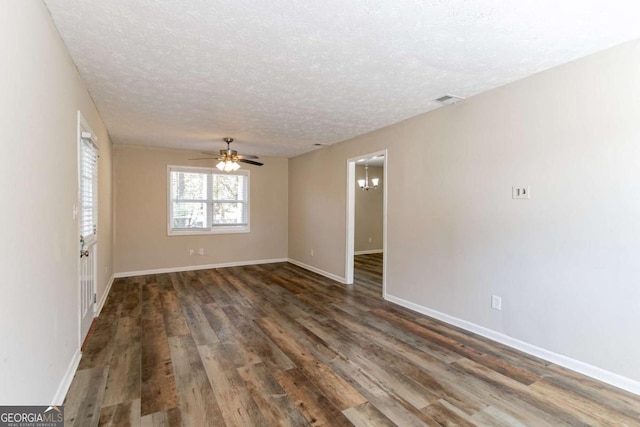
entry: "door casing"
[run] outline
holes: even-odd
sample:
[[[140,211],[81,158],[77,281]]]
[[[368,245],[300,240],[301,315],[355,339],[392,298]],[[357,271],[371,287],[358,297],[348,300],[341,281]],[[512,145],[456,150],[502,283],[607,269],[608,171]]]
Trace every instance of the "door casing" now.
[[[387,283],[386,278],[388,254],[387,235],[387,224],[388,158],[388,149],[383,150],[361,155],[347,159],[347,184],[346,239],[345,280],[345,284],[354,284],[355,223],[355,198],[356,186],[355,167],[358,160],[367,159],[376,156],[384,155],[383,180],[383,266],[383,273],[382,278],[383,296],[386,300],[386,291]]]

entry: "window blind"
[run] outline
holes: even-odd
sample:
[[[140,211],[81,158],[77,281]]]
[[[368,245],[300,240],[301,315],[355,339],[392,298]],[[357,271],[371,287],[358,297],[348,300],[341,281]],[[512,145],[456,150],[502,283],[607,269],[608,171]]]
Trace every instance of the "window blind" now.
[[[96,146],[90,138],[83,135],[80,147],[80,233],[82,238],[88,243],[95,238],[97,231],[97,183],[98,151]]]

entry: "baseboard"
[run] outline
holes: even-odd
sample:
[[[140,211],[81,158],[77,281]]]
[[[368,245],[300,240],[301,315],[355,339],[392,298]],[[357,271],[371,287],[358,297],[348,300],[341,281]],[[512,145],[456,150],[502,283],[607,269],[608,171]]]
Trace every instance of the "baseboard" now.
[[[294,259],[290,258],[289,257],[288,262],[305,269],[321,275],[338,282],[345,285],[346,281],[345,278],[309,265]]]
[[[273,263],[282,262],[287,262],[288,258],[280,258],[276,259],[255,260],[234,262],[211,264],[196,265],[180,267],[173,267],[156,269],[133,271],[115,273],[113,278],[119,278],[139,276],[143,275],[167,273],[188,271],[220,268],[241,266]]]
[[[81,353],[79,348],[78,348],[72,358],[65,373],[53,398],[51,404],[58,406],[62,405],[69,389],[80,361],[81,357]]]
[[[80,348],[78,348],[73,356],[53,399],[51,405],[62,405],[80,362],[82,354]],[[102,296],[100,301],[95,308],[94,317],[98,317],[106,301],[106,300],[114,281],[115,275],[112,275]]]
[[[385,252],[382,250],[384,249],[374,249],[372,250],[366,250],[356,251],[355,250],[354,255],[376,254]]]
[[[484,327],[437,311],[385,293],[384,298],[389,301],[409,309],[471,332],[550,362],[587,376],[635,394],[640,395],[640,382],[569,357],[547,350]]]
[[[115,275],[112,275],[98,304],[95,309],[94,316],[94,317],[98,317],[105,303],[115,278]]]

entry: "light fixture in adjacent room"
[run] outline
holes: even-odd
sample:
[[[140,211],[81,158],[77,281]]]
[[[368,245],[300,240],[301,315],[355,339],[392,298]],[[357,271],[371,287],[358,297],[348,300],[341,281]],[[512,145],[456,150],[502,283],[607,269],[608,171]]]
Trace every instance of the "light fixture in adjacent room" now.
[[[377,178],[372,178],[370,183],[369,181],[368,174],[368,165],[369,164],[365,163],[365,178],[363,179],[359,179],[358,181],[358,185],[362,191],[367,191],[371,189],[377,189],[379,183],[379,179]]]

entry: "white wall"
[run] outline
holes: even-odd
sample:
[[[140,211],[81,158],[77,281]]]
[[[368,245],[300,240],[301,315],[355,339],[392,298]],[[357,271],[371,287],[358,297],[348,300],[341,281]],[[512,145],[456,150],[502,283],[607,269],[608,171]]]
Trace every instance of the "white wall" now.
[[[375,166],[369,166],[369,179],[378,178],[379,182],[378,188],[365,191],[360,190],[357,186],[354,199],[355,214],[354,231],[354,249],[356,253],[360,251],[383,251],[383,219],[384,191],[383,168]],[[355,172],[356,181],[365,177],[365,167],[361,165],[356,165]]]
[[[290,160],[289,229],[291,258],[342,277],[345,257],[346,159],[388,148],[388,201],[387,292],[391,295],[640,382],[640,160],[640,42],[636,41],[568,64],[377,131]],[[511,200],[511,185],[531,185],[531,200]],[[503,311],[490,309],[491,294],[503,297]],[[309,255],[309,247],[315,248],[315,257]]]
[[[0,94],[0,145],[3,161],[0,171],[0,222],[3,226],[0,239],[0,269],[2,276],[0,283],[0,405],[51,404],[79,347],[78,268],[78,222],[72,218],[72,207],[77,201],[77,111],[80,110],[100,140],[101,151],[99,187],[100,193],[99,293],[103,292],[112,273],[110,141],[96,109],[51,20],[47,8],[39,1],[2,1],[0,5]]]

